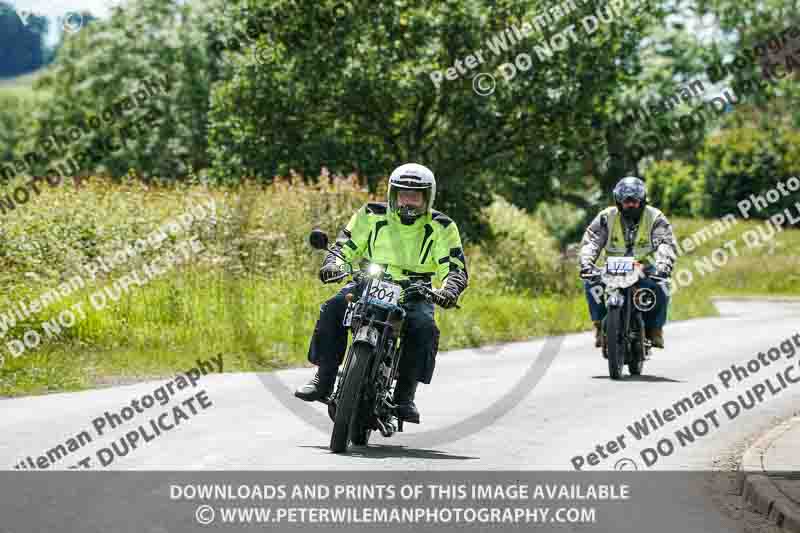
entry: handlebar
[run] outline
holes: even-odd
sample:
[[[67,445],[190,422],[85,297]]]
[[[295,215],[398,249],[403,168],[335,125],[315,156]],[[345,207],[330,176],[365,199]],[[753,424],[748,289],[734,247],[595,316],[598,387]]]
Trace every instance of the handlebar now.
[[[328,247],[327,251],[343,261],[346,267],[345,272],[351,276],[356,283],[360,283],[366,274],[363,268],[354,268],[352,263],[349,261],[333,246]],[[420,289],[428,301],[435,303],[433,299],[434,293],[424,282],[416,282],[411,284],[403,290],[403,296],[410,288]],[[453,306],[457,309],[461,309],[460,305],[456,304]]]
[[[594,265],[592,265],[593,269],[590,273],[586,274],[582,273],[580,274],[580,278],[587,281],[594,281],[600,279],[602,276],[602,270]]]
[[[413,287],[415,289],[421,289],[425,295],[427,300],[431,302],[436,303],[433,299],[434,294],[432,289],[428,287],[422,282],[412,283],[406,290],[405,288],[404,293]],[[458,304],[454,304],[455,309],[462,309]]]
[[[595,266],[593,271],[588,274],[581,274],[580,277],[587,281],[593,281],[602,278],[603,270]],[[669,281],[669,277],[664,277],[656,275],[654,272],[650,274],[646,274],[647,277],[657,282],[664,282]]]

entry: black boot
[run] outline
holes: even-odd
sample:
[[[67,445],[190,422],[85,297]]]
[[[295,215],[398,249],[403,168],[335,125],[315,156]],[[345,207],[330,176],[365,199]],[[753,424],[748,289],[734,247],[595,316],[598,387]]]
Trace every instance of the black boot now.
[[[295,396],[306,401],[311,401],[326,400],[330,395],[334,387],[337,369],[333,369],[333,373],[329,371],[325,372],[320,368],[311,380],[305,385],[299,388],[295,392]]]
[[[396,411],[398,418],[411,423],[419,423],[420,419],[419,413],[413,401],[415,395],[417,384],[416,375],[409,379],[399,376],[394,393],[394,402],[397,406]]]
[[[653,347],[664,348],[663,328],[654,328],[652,329],[646,329],[646,337],[651,340]]]
[[[602,347],[602,324],[599,320],[597,321],[592,321],[595,329],[595,347]]]

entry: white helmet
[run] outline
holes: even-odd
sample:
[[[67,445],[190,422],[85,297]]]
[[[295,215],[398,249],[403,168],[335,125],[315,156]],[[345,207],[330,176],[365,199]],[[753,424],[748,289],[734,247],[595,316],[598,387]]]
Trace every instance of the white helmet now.
[[[414,163],[409,163],[397,167],[392,173],[389,179],[388,194],[388,203],[390,212],[396,213],[404,224],[412,223],[421,216],[431,212],[436,193],[436,181],[433,172],[425,166]],[[397,189],[405,189],[422,190],[425,195],[425,202],[424,207],[419,209],[408,206],[399,207],[397,199]]]

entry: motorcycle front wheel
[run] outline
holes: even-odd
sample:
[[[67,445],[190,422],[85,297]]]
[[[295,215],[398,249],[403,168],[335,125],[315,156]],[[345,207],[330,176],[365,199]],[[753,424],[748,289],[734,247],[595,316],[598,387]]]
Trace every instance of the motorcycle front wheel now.
[[[613,307],[608,310],[606,322],[607,345],[609,374],[611,379],[616,380],[621,379],[625,362],[625,347],[623,337],[623,309],[620,307]]]
[[[348,443],[351,439],[351,429],[357,426],[358,405],[360,401],[364,378],[371,358],[373,348],[366,344],[359,343],[351,348],[349,369],[342,385],[342,390],[336,405],[334,425],[331,437],[330,446],[331,452],[340,453],[346,452]],[[356,436],[357,441],[363,440]]]
[[[632,361],[628,365],[629,372],[633,376],[638,376],[642,374],[643,367],[646,354],[644,325],[641,317],[637,317],[636,323],[638,324],[638,334],[632,343]]]

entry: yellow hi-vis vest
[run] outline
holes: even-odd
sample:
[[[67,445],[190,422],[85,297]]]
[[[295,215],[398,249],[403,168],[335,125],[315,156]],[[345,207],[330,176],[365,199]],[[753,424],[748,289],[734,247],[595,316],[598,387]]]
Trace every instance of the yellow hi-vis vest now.
[[[651,206],[645,206],[633,244],[633,257],[645,266],[652,264],[650,258],[657,248],[653,246],[651,238],[654,222],[661,213],[658,209]],[[616,257],[625,256],[627,249],[624,237],[624,231],[619,211],[615,205],[605,210],[609,229],[609,237],[605,248],[606,256]]]

